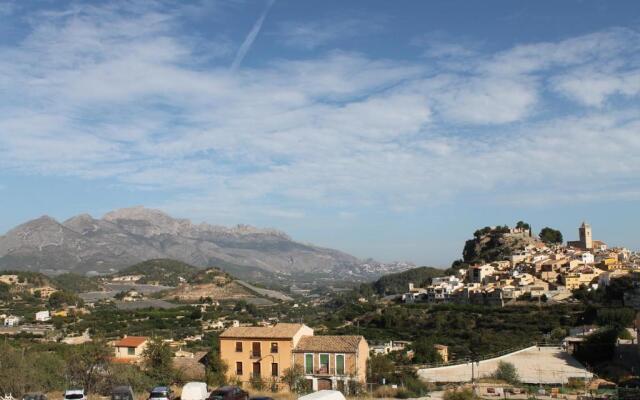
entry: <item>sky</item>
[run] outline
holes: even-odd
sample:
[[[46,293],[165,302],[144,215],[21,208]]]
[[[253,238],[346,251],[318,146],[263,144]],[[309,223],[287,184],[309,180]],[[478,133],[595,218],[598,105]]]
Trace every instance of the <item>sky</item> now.
[[[596,240],[640,250],[640,1],[482,1],[300,1],[296,0],[126,1],[0,1],[0,232],[43,214],[62,220],[83,212],[98,217],[113,209],[138,205],[164,210],[173,216],[223,225],[247,224],[284,230],[296,240],[339,249],[363,258],[443,266],[460,257],[464,242],[479,227],[528,221],[536,231],[547,225],[561,230],[567,240],[577,239],[577,228],[584,219],[592,224]]]

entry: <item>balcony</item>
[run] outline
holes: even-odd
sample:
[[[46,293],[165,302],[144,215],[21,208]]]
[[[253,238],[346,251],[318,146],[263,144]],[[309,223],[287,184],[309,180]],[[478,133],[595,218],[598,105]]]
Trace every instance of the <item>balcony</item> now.
[[[331,368],[324,366],[319,368],[315,369],[313,374],[319,376],[342,376],[346,375],[346,371],[343,369],[337,371],[336,368]]]

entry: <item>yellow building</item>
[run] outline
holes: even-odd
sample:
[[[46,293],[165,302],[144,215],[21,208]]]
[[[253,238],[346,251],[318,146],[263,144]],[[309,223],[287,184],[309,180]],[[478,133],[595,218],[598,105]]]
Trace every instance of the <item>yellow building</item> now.
[[[249,381],[251,377],[261,377],[264,381],[269,381],[275,378],[280,379],[284,370],[292,366],[292,351],[303,336],[313,336],[313,330],[302,324],[280,323],[269,327],[232,327],[224,331],[220,336],[220,357],[228,364],[227,378],[231,380],[236,379],[244,383]]]

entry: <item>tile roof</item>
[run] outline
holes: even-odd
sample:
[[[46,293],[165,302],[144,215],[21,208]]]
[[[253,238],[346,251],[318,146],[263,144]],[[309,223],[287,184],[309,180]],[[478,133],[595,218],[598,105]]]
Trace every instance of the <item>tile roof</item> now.
[[[220,334],[219,338],[292,338],[304,326],[303,324],[285,323],[279,323],[273,326],[263,327],[233,327],[229,328]]]
[[[360,341],[364,340],[363,336],[304,336],[302,337],[293,351],[298,352],[310,351],[313,352],[348,352],[352,353],[357,352]]]
[[[119,347],[137,347],[141,345],[149,339],[148,337],[132,336],[127,336],[122,339],[114,343],[114,346]]]

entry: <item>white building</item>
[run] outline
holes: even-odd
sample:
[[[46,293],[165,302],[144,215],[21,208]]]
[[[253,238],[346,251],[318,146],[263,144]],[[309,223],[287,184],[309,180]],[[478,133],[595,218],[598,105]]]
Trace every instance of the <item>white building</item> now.
[[[50,312],[48,311],[40,311],[35,313],[35,320],[41,322],[46,322],[51,320]]]
[[[583,263],[588,264],[592,264],[595,262],[595,258],[593,254],[588,252],[586,252],[581,254],[581,259]]]
[[[21,319],[20,317],[11,315],[11,316],[6,317],[4,320],[4,326],[7,327],[14,327],[20,324]]]

